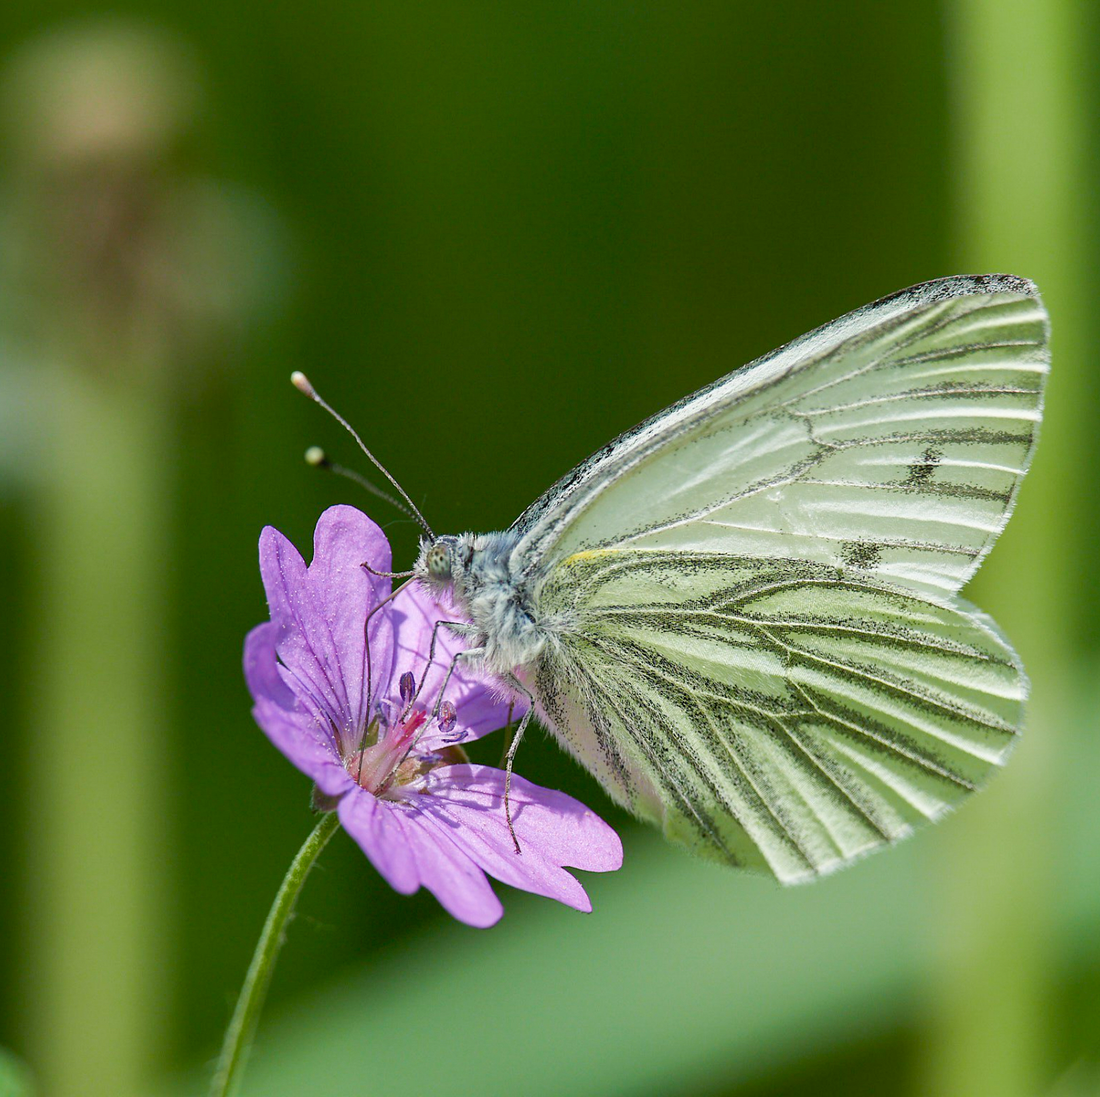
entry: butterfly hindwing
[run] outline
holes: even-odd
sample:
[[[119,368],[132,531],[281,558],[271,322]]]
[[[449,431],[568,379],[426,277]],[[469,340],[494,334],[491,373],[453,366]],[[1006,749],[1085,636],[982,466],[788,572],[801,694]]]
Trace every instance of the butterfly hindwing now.
[[[668,836],[707,857],[746,867],[767,868],[786,883],[811,878],[907,834],[922,821],[936,819],[987,778],[1008,754],[1016,735],[1027,685],[1017,658],[987,618],[960,601],[953,606],[907,591],[868,583],[834,568],[802,561],[610,550],[577,555],[557,571],[543,593],[545,609],[574,619],[558,651],[543,662],[533,682],[545,719],[622,804],[661,825]]]

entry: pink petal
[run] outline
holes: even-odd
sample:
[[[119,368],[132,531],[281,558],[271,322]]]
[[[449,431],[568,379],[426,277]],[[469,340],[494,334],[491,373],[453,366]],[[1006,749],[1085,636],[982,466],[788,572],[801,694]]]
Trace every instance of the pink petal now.
[[[463,852],[445,840],[441,841],[424,828],[418,812],[403,803],[377,799],[369,793],[357,787],[337,805],[341,823],[391,886],[400,893],[409,894],[423,886],[433,893],[448,912],[463,922],[478,927],[492,926],[502,916],[503,908],[484,875]]]
[[[505,773],[490,767],[463,765],[433,770],[428,787],[430,794],[416,798],[424,823],[442,840],[448,840],[465,852],[478,866],[504,883],[555,899],[582,911],[592,909],[582,885],[561,866],[567,865],[592,871],[613,871],[622,865],[622,846],[617,834],[584,805],[560,792],[544,789],[513,775],[511,800],[513,824],[522,850],[517,854],[507,827],[503,803]]]
[[[372,576],[361,566],[366,561],[379,570],[389,569],[389,547],[380,530],[367,516],[352,507],[338,506],[325,511],[316,526],[314,559],[308,570],[296,548],[271,526],[264,530],[260,542],[260,564],[273,622],[280,629],[275,648],[297,697],[321,720],[337,727],[345,737],[356,737],[366,715],[366,661],[364,626],[367,614],[389,591],[389,580]],[[370,651],[372,691],[377,699],[380,684],[388,683],[392,670],[393,647],[388,614],[383,611],[372,618]]]
[[[275,746],[300,770],[312,779],[328,795],[340,796],[353,784],[340,761],[334,744],[310,714],[298,706],[293,695],[281,677],[276,663],[274,641],[279,629],[269,622],[253,628],[246,638],[244,656],[244,668],[246,680],[255,702],[253,714],[258,724]]]
[[[513,823],[522,842],[525,833],[534,838],[541,852],[560,864],[588,871],[615,871],[622,867],[623,852],[620,838],[612,828],[584,804],[562,792],[545,788],[513,773],[510,790]],[[485,765],[468,764],[437,768],[431,775],[447,785],[449,797],[466,792],[491,808],[498,807],[503,822],[504,771]]]
[[[477,928],[486,928],[496,923],[503,914],[503,907],[482,871],[466,853],[447,838],[424,826],[424,815],[410,813],[407,819],[410,844],[414,850],[422,883],[454,918]]]
[[[357,785],[353,785],[351,792],[342,798],[337,808],[341,824],[356,842],[379,872],[397,892],[410,895],[420,887],[421,881],[407,829],[399,813],[393,811],[391,804],[377,800],[374,796]]]

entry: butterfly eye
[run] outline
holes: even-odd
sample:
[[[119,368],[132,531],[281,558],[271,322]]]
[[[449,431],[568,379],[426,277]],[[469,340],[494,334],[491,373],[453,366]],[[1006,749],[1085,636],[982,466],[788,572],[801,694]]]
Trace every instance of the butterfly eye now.
[[[428,551],[426,561],[428,571],[432,578],[445,581],[450,579],[452,575],[452,562],[450,546],[437,541]]]

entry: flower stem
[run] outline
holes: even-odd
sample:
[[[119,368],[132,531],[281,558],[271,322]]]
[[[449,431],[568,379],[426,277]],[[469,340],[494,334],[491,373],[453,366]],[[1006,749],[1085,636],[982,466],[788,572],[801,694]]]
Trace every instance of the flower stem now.
[[[236,1092],[255,1034],[263,1003],[284,938],[284,928],[293,910],[304,882],[319,855],[338,826],[337,813],[331,812],[324,816],[311,833],[294,859],[275,898],[263,928],[232,1017],[226,1032],[217,1068],[210,1092],[211,1097],[227,1097]]]

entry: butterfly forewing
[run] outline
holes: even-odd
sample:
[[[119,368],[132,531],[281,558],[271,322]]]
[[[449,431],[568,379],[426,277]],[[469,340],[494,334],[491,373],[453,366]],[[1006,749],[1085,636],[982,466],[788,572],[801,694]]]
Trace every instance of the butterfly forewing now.
[[[1020,725],[1027,683],[1018,659],[993,622],[956,596],[1006,522],[1033,449],[1049,357],[1047,316],[1031,283],[1007,275],[946,279],[901,292],[823,327],[675,405],[604,448],[558,483],[519,519],[514,559],[539,620],[555,622],[557,640],[528,675],[546,721],[618,799],[686,845],[721,861],[767,868],[785,882],[810,878],[906,834],[919,822],[936,818],[979,785],[1006,756]]]
[[[835,322],[728,377],[622,437],[569,476],[520,518],[521,552],[534,570],[535,582],[575,552],[611,547],[791,558],[857,569],[886,581],[933,593],[954,593],[970,576],[1005,522],[1032,451],[1048,360],[1046,314],[1029,283],[1006,277],[950,279],[905,291]]]

